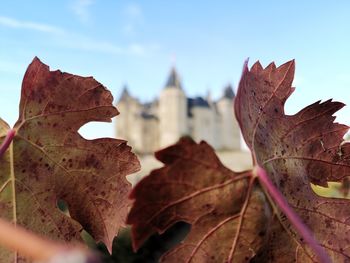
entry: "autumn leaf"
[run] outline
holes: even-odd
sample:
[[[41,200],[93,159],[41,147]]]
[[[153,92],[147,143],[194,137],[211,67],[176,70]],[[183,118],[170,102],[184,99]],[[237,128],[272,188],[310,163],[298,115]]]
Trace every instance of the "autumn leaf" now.
[[[270,178],[287,200],[289,204],[311,230],[321,246],[325,248],[333,262],[345,262],[350,256],[349,238],[350,230],[350,201],[346,199],[338,199],[321,197],[314,193],[309,183],[326,186],[328,181],[341,181],[350,174],[350,148],[348,143],[343,143],[343,138],[349,127],[334,122],[333,114],[345,105],[329,100],[323,103],[317,102],[305,108],[294,115],[287,116],[284,112],[284,104],[293,91],[292,84],[295,66],[294,61],[290,61],[277,68],[273,63],[263,69],[259,62],[255,63],[250,70],[245,66],[235,103],[235,112],[247,144],[255,156],[256,162],[265,168]],[[301,237],[290,224],[288,220],[279,217],[279,221],[289,234],[290,262],[312,262],[317,261],[313,253],[304,243]],[[277,239],[276,244],[287,238],[281,236],[281,240]]]
[[[48,67],[35,58],[28,68],[23,80],[20,107],[20,116],[13,129],[16,133],[12,143],[0,161],[0,213],[1,217],[41,235],[54,239],[72,242],[81,240],[80,233],[83,227],[97,240],[105,242],[111,248],[112,241],[118,230],[124,223],[129,204],[127,197],[130,185],[124,176],[139,170],[139,162],[125,141],[109,138],[86,140],[78,132],[79,128],[90,121],[99,121],[108,122],[119,113],[112,104],[113,98],[108,90],[91,77],[82,77],[58,71],[50,71]],[[21,256],[0,248],[0,258],[8,262],[20,262]],[[63,200],[67,203],[71,217],[66,216],[57,207],[58,200]],[[0,138],[2,142],[10,128],[2,119],[0,125]]]
[[[130,198],[136,199],[127,220],[133,227],[134,245],[136,249],[149,235],[155,232],[161,233],[178,221],[184,221],[193,225],[187,238],[177,247],[164,255],[163,261],[172,262],[321,262],[318,254],[306,244],[301,233],[295,230],[295,225],[286,217],[254,170],[241,173],[235,173],[223,167],[210,147],[204,142],[197,144],[182,140],[177,144],[157,153],[156,157],[166,165],[162,168],[154,171],[134,188]],[[277,68],[272,63],[264,70],[258,61],[250,70],[245,65],[235,102],[235,112],[245,140],[252,153],[255,165],[266,168],[269,178],[309,229],[333,262],[345,262],[350,258],[349,235],[350,204],[348,200],[320,197],[313,192],[310,183],[326,186],[329,181],[340,181],[350,174],[349,144],[344,144],[342,138],[349,127],[335,123],[333,114],[342,107],[342,103],[327,101],[322,103],[317,102],[291,116],[284,114],[284,104],[293,91],[294,60]]]
[[[184,221],[192,224],[191,231],[185,242],[165,256],[165,262],[186,262],[191,260],[195,262],[223,262],[229,257],[243,262],[255,255],[254,250],[261,246],[269,217],[270,209],[266,202],[264,195],[251,178],[251,172],[235,173],[224,167],[219,160],[210,146],[204,142],[197,144],[191,140],[185,138],[175,145],[156,153],[157,158],[167,166],[154,171],[134,188],[130,197],[137,200],[128,217],[128,223],[133,225],[134,246],[136,250],[154,232],[162,233],[177,221]],[[238,237],[245,236],[244,240]]]
[[[334,123],[334,113],[343,107],[344,103],[328,101],[322,103],[319,101],[305,108],[296,114],[289,116],[284,114],[284,104],[293,91],[292,84],[295,66],[293,61],[281,65],[277,69],[273,62],[264,70],[258,61],[253,65],[250,72],[246,64],[241,79],[235,102],[235,112],[243,135],[248,146],[255,155],[258,163],[265,166],[271,163],[281,162],[290,164],[295,170],[297,165],[303,168],[304,172],[298,175],[309,179],[310,182],[326,187],[328,181],[340,181],[349,174],[350,156],[350,144],[343,144],[343,137],[349,128],[345,125]]]

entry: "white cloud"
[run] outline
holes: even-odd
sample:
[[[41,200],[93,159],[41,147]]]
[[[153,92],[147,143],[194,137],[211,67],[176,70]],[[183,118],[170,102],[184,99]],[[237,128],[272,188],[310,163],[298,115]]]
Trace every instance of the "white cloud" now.
[[[94,4],[94,0],[75,0],[71,5],[70,7],[71,9],[81,22],[84,23],[88,22],[90,19],[90,7]]]
[[[125,14],[126,14],[128,18],[133,19],[141,19],[143,15],[142,13],[143,13],[141,8],[138,4],[134,3],[130,3],[132,4],[127,5],[125,9]]]
[[[139,56],[147,56],[151,54],[159,51],[161,47],[160,46],[159,44],[153,43],[142,44],[140,43],[133,43],[129,45],[127,49],[127,53],[130,55]]]
[[[110,42],[101,41],[97,41],[93,39],[87,38],[83,36],[78,36],[76,35],[69,38],[59,40],[59,45],[72,49],[88,51],[93,52],[104,53],[114,55],[124,55],[142,57],[146,57],[159,49],[159,45],[153,44],[132,43],[126,46],[119,46]]]
[[[155,44],[132,43],[125,46],[120,46],[110,41],[98,40],[73,32],[70,32],[58,27],[47,24],[38,23],[29,21],[23,21],[8,17],[0,16],[0,26],[12,28],[43,32],[51,35],[51,40],[54,40],[52,45],[58,46],[63,48],[86,51],[110,54],[113,55],[121,55],[144,56],[157,50],[159,46]],[[6,66],[0,64],[0,71],[10,70]]]
[[[83,35],[68,33],[67,34],[64,38],[61,38],[57,40],[57,44],[66,48],[79,50],[95,52],[102,53],[106,53],[114,55],[119,55],[125,53],[126,53],[125,49],[113,43],[107,41],[97,40],[87,37]]]
[[[132,35],[136,33],[136,31],[137,27],[143,23],[143,12],[141,6],[135,3],[130,3],[132,4],[127,5],[124,10],[125,23],[122,29],[123,32],[128,35]]]
[[[128,48],[129,52],[134,55],[141,55],[141,56],[145,55],[145,51],[146,51],[144,46],[139,44],[130,44]]]
[[[3,26],[12,28],[23,29],[32,30],[47,33],[60,34],[64,32],[61,28],[50,25],[49,24],[39,23],[28,21],[22,21],[8,17],[2,16],[0,16],[0,25]]]
[[[134,34],[136,30],[135,27],[132,23],[127,23],[129,24],[125,24],[122,29],[123,33],[127,34],[125,35],[130,35]]]

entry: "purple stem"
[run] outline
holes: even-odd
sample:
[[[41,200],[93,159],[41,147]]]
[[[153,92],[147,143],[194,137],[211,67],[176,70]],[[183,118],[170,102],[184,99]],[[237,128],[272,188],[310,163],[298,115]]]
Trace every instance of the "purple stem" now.
[[[0,147],[0,157],[4,154],[10,145],[16,133],[17,132],[13,129],[10,129],[7,134],[6,137]]]
[[[267,189],[270,195],[277,204],[278,206],[287,217],[300,235],[302,236],[305,241],[312,249],[314,251],[320,262],[325,263],[330,263],[332,262],[323,247],[321,247],[314,237],[312,233],[308,227],[304,224],[300,218],[289,205],[285,198],[275,186],[269,178],[265,170],[258,166],[257,169],[257,173],[259,180],[263,186]]]

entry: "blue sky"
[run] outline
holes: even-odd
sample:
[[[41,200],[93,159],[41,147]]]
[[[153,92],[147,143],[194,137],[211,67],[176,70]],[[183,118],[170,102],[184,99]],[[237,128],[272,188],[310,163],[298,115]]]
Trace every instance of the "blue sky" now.
[[[258,59],[265,65],[274,60],[278,65],[291,59],[296,58],[296,72],[295,85],[297,89],[287,103],[287,113],[292,114],[314,101],[332,98],[343,101],[349,105],[338,114],[338,121],[350,125],[350,5],[350,1],[257,1],[160,1],[65,0],[59,1],[35,0],[37,1],[2,0],[0,6],[0,116],[12,125],[18,117],[18,106],[21,82],[27,66],[36,55],[52,68],[86,76],[93,76],[112,91],[113,96],[118,99],[123,84],[127,83],[132,94],[139,96],[144,101],[150,100],[158,95],[164,85],[171,66],[174,62],[183,80],[183,85],[189,96],[205,95],[209,88],[215,98],[220,96],[223,86],[230,82],[237,86],[244,60],[249,56],[251,64]],[[113,136],[113,124],[94,125],[83,128],[83,134],[88,137]]]

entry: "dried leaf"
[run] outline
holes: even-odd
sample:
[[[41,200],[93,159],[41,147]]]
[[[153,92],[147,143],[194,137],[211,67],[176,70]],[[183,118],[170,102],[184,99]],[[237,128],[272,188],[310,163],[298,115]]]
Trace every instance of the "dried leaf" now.
[[[0,161],[0,209],[1,217],[20,225],[37,233],[55,239],[69,241],[80,241],[80,231],[84,228],[98,241],[103,241],[110,248],[112,241],[125,219],[129,204],[126,196],[131,186],[126,180],[125,176],[138,170],[140,166],[136,156],[130,152],[131,148],[127,146],[125,141],[109,138],[86,140],[78,132],[79,128],[90,121],[101,121],[108,122],[119,113],[112,103],[113,97],[108,90],[91,77],[81,77],[58,71],[49,71],[48,67],[35,58],[28,68],[23,81],[20,108],[20,117],[14,127],[16,134],[12,144]],[[17,254],[0,249],[0,258],[9,262],[17,260]],[[68,205],[71,218],[63,214],[57,207],[57,200],[64,200]],[[10,127],[2,120],[0,126],[0,137],[2,141]]]
[[[259,62],[255,63],[249,72],[246,64],[241,80],[235,103],[235,112],[245,139],[249,147],[256,157],[258,163],[264,165],[274,162],[288,162],[292,167],[301,166],[304,170],[305,177],[308,177],[311,182],[325,187],[329,181],[340,181],[349,174],[350,155],[350,143],[342,144],[344,135],[349,128],[345,125],[338,124],[333,122],[335,118],[333,114],[344,106],[344,103],[328,101],[321,103],[319,101],[305,108],[296,114],[289,116],[284,114],[284,103],[294,90],[291,85],[294,77],[294,60],[277,67],[272,63],[264,70]]]
[[[348,143],[343,144],[343,137],[349,127],[334,122],[333,114],[345,105],[329,100],[323,103],[317,102],[305,108],[294,115],[289,116],[284,114],[284,103],[293,91],[292,84],[295,66],[294,61],[290,61],[277,68],[273,63],[263,69],[259,62],[255,63],[250,70],[245,66],[235,103],[235,112],[248,146],[254,154],[257,162],[266,169],[271,179],[288,201],[290,205],[312,231],[315,237],[326,250],[333,262],[342,262],[350,257],[349,239],[350,227],[350,201],[345,199],[324,198],[315,194],[311,188],[310,183],[326,186],[328,181],[340,181],[345,177],[350,175],[350,148]],[[309,262],[305,259],[301,259],[300,254],[307,254],[310,262],[317,261],[312,251],[308,248],[288,221],[279,216],[279,220],[285,230],[289,233],[290,244],[289,246],[291,258],[298,262]],[[276,240],[277,245],[288,238],[280,235],[282,240]]]
[[[213,152],[208,150],[203,142],[198,145],[182,141],[176,145],[159,152],[157,156],[166,166],[154,171],[134,188],[131,197],[136,199],[127,221],[133,225],[134,243],[136,249],[154,231],[162,232],[177,221],[185,221],[193,225],[190,233],[183,243],[166,254],[163,260],[169,262],[177,261],[186,262],[319,262],[315,254],[304,241],[250,171],[240,174],[229,171],[220,164]],[[273,62],[264,70],[258,61],[250,70],[245,65],[235,102],[235,112],[245,140],[253,154],[255,164],[264,167],[275,185],[285,197],[290,205],[312,231],[333,262],[346,262],[350,259],[349,234],[350,204],[348,200],[321,197],[315,194],[311,188],[310,183],[326,186],[329,181],[337,182],[350,175],[350,147],[342,139],[349,127],[334,122],[333,114],[342,107],[343,103],[328,101],[322,103],[316,102],[292,116],[284,114],[284,104],[293,91],[294,60],[276,68]],[[241,218],[241,225],[233,219],[236,214]],[[226,188],[217,188],[224,183]]]
[[[204,142],[197,144],[191,140],[184,138],[176,145],[163,150],[156,154],[157,159],[163,162],[166,166],[153,172],[133,189],[130,197],[137,199],[128,217],[128,223],[133,225],[133,243],[136,250],[154,232],[162,233],[178,221],[184,221],[192,224],[192,229],[185,242],[167,254],[163,259],[168,262],[187,262],[191,260],[195,262],[223,262],[229,258],[235,258],[235,262],[244,262],[254,256],[262,242],[270,212],[263,193],[253,182],[251,178],[251,172],[235,173],[224,167],[216,156],[213,149]]]

